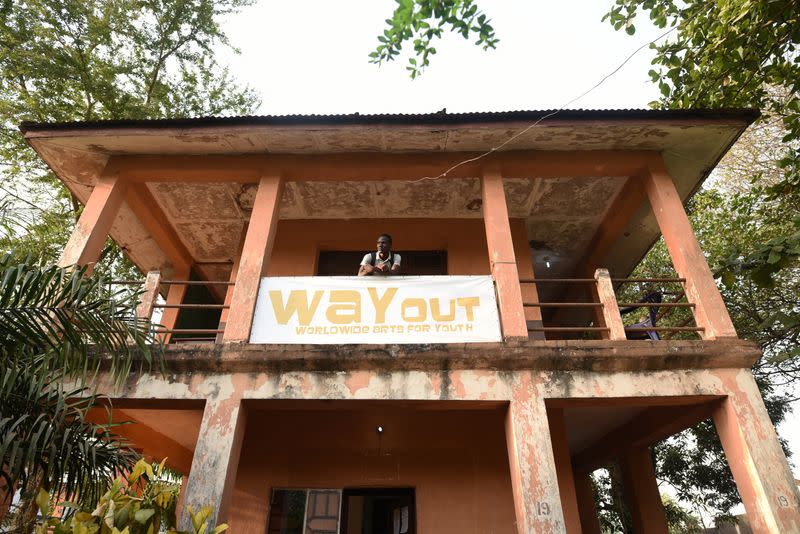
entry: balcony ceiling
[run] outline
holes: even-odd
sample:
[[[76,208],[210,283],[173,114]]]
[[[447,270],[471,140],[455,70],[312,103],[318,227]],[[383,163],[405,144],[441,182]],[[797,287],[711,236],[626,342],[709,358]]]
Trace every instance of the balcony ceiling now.
[[[353,153],[446,153],[521,150],[653,150],[661,153],[682,197],[686,200],[756,115],[750,111],[710,112],[571,112],[564,112],[529,128],[543,112],[515,112],[508,114],[290,117],[22,125],[27,140],[72,192],[85,203],[110,156],[160,155],[259,155],[282,154],[309,155]],[[440,218],[481,218],[479,181],[477,177],[416,181],[352,180],[332,181],[288,181],[279,213],[282,219]],[[627,179],[618,177],[541,178],[506,176],[505,187],[511,217],[525,218],[537,270],[548,260],[553,268],[549,275],[571,275]],[[234,256],[254,199],[255,184],[221,182],[213,183],[148,182],[145,186],[196,262],[227,262]],[[112,228],[112,236],[140,268],[170,270],[166,257],[132,210],[125,204]],[[644,205],[631,219],[624,237],[612,252],[609,266],[621,275],[630,270],[658,236],[658,229],[648,207]],[[227,277],[225,263],[204,270],[209,278]]]

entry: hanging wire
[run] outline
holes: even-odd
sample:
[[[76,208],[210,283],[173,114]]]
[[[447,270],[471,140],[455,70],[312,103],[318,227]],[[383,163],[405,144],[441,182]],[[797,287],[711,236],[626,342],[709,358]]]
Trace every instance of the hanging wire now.
[[[437,180],[445,177],[454,170],[462,166],[482,159],[494,153],[528,132],[545,120],[558,114],[572,104],[586,96],[598,88],[610,78],[618,72],[637,54],[643,49],[655,43],[668,35],[677,29],[676,25],[653,39],[641,45],[624,59],[617,67],[607,74],[591,87],[582,93],[563,104],[557,109],[546,114],[519,132],[513,135],[500,144],[479,155],[466,159],[455,164],[437,176],[428,177],[428,176],[409,181],[411,183],[421,182],[427,180]]]

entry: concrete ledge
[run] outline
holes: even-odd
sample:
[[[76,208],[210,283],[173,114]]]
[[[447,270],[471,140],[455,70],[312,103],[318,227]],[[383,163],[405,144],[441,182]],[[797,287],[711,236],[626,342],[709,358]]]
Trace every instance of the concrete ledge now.
[[[252,372],[269,370],[290,371],[345,371],[363,369],[392,371],[399,370],[475,369],[508,370],[528,369],[566,371],[573,370],[607,372],[726,368],[750,368],[762,355],[760,348],[752,342],[736,339],[710,341],[615,341],[599,340],[577,341],[527,341],[513,344],[504,343],[398,345],[306,345],[192,344],[168,346],[165,354],[167,370],[174,371]]]

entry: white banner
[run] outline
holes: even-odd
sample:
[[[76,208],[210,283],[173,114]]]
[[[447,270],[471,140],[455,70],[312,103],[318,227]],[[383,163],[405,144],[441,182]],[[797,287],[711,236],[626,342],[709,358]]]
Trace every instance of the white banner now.
[[[250,339],[251,343],[304,344],[408,344],[490,342],[501,340],[499,318],[491,276],[437,276],[371,277],[264,277],[261,281]]]

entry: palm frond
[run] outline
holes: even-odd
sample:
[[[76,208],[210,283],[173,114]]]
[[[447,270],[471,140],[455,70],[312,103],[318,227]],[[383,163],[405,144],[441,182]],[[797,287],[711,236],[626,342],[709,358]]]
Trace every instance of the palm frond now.
[[[128,375],[134,362],[144,366],[152,366],[155,340],[149,321],[135,317],[135,309],[140,293],[123,290],[111,291],[99,276],[86,276],[86,268],[62,268],[55,266],[40,266],[30,262],[14,263],[11,255],[0,258],[0,357],[7,363],[19,362],[18,355],[23,348],[52,362],[69,376],[80,378],[85,377],[88,370],[95,370],[102,364],[107,365],[112,375],[120,381]]]
[[[149,323],[134,316],[140,293],[123,290],[113,292],[98,275],[87,275],[85,269],[40,265],[29,258],[19,261],[6,254],[0,261],[0,476],[6,486],[19,488],[25,493],[35,492],[41,484],[50,492],[80,502],[94,502],[117,474],[131,468],[138,456],[114,431],[115,424],[96,424],[87,420],[88,411],[104,402],[93,392],[91,379],[100,370],[108,371],[118,383],[127,378],[134,364],[149,368],[155,363],[162,366],[161,345],[156,343]]]
[[[67,390],[59,383],[52,383],[48,376],[52,377],[41,360],[35,364],[3,370],[0,376],[0,464],[3,468],[0,474],[9,488],[16,484],[23,493],[38,489],[29,486],[35,473],[41,473],[44,487],[54,493],[79,502],[90,502],[99,498],[103,488],[120,473],[132,467],[138,456],[123,439],[115,435],[113,423],[98,424],[87,421],[86,415],[90,409],[98,406],[102,399],[88,392],[86,386]]]

